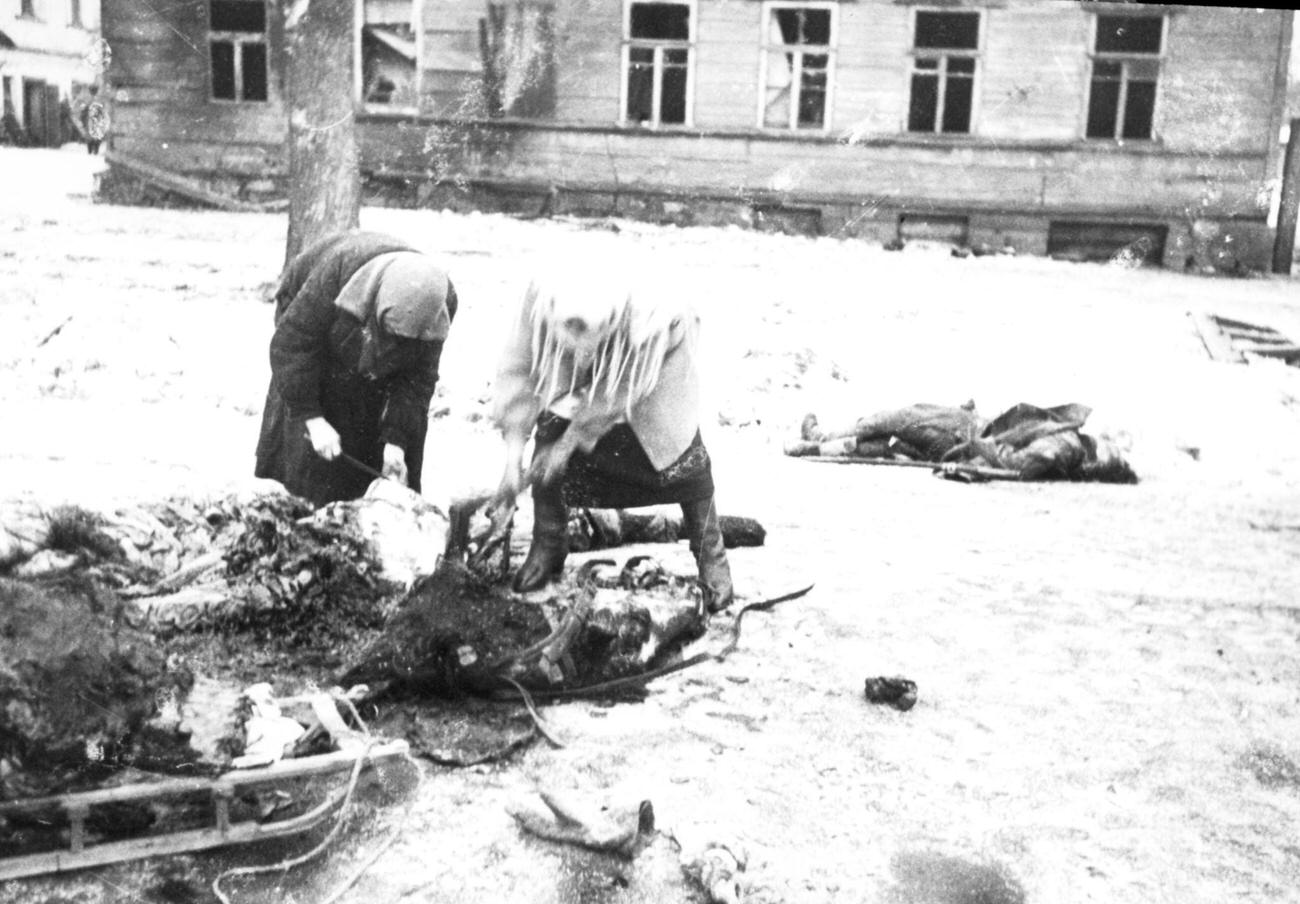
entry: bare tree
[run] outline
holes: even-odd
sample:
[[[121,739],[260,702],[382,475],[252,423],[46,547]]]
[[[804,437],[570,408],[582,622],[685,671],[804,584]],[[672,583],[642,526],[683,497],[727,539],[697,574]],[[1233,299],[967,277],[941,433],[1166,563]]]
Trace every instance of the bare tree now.
[[[353,45],[354,0],[293,0],[286,11],[287,83],[289,106],[289,223],[286,247],[286,262],[313,242],[329,233],[354,228],[359,224],[360,181],[353,98]]]

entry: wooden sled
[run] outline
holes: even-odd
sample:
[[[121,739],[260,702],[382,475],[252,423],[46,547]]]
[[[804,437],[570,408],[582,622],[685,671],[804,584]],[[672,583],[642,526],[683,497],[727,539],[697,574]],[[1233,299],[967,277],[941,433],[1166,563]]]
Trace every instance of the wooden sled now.
[[[0,817],[18,813],[60,813],[68,822],[66,849],[0,858],[0,881],[69,871],[155,856],[178,854],[299,834],[310,830],[324,821],[345,798],[346,788],[335,789],[321,803],[296,816],[277,821],[231,820],[231,803],[243,789],[351,771],[360,754],[371,764],[408,756],[408,742],[397,740],[375,744],[367,753],[336,752],[282,761],[261,768],[231,771],[212,779],[184,778],[39,798],[0,801]],[[111,804],[163,802],[169,798],[208,795],[212,805],[212,824],[205,827],[121,840],[94,842],[88,838],[86,823],[93,808]]]

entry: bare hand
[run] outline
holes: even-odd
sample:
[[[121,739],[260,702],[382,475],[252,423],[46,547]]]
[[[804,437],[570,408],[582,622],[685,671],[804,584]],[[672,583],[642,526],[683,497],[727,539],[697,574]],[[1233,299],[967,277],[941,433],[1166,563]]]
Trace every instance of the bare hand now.
[[[338,433],[326,419],[322,417],[308,419],[305,424],[310,442],[316,454],[328,461],[336,458],[341,452],[341,441]]]
[[[409,473],[406,463],[404,450],[395,444],[389,443],[384,445],[382,473],[384,477],[396,480],[405,486],[409,485]]]

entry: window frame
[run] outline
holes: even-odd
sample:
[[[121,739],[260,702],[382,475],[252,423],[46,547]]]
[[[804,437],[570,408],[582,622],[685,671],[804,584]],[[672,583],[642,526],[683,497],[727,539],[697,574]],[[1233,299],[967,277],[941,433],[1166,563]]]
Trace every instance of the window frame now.
[[[1153,12],[1148,6],[1139,11],[1092,11],[1089,33],[1083,109],[1079,129],[1079,136],[1082,141],[1120,144],[1127,142],[1146,142],[1157,143],[1161,140],[1156,129],[1157,115],[1160,108],[1164,77],[1164,65],[1167,57],[1170,16],[1168,12]],[[1100,19],[1105,17],[1161,20],[1160,49],[1154,53],[1097,51],[1097,42]],[[1152,101],[1150,132],[1147,138],[1126,138],[1122,133],[1127,104],[1129,83],[1128,73],[1131,62],[1152,64],[1156,67],[1155,91]],[[1108,136],[1088,136],[1088,123],[1091,117],[1095,67],[1099,61],[1120,63],[1120,90],[1114,122],[1114,135]]]
[[[645,129],[678,129],[694,127],[694,101],[698,35],[698,0],[622,0],[622,31],[620,51],[620,70],[619,109],[617,121],[618,126]],[[643,3],[682,6],[688,7],[688,38],[686,42],[648,39],[633,39],[631,35],[632,7]],[[683,49],[687,51],[684,119],[682,123],[665,123],[661,122],[662,102],[663,52],[667,49]],[[628,113],[630,62],[631,51],[634,47],[654,49],[653,66],[651,119],[644,121],[630,120]]]
[[[905,135],[949,139],[978,136],[977,127],[981,110],[980,101],[988,26],[987,8],[963,8],[927,6],[912,7],[909,18],[909,44],[907,55],[909,62],[905,75],[905,103],[902,112],[901,130]],[[976,47],[970,49],[958,48],[917,48],[916,43],[917,16],[922,13],[937,14],[976,15],[978,19]],[[942,131],[946,97],[949,59],[954,57],[974,60],[974,70],[970,77],[971,85],[971,98],[967,131]],[[913,82],[914,76],[921,71],[932,71],[938,74],[938,89],[935,109],[934,128],[924,131],[910,130]],[[922,58],[938,60],[937,70],[918,70],[917,61]]]
[[[402,105],[367,102],[365,96],[363,46],[363,30],[365,26],[365,0],[357,0],[354,4],[354,46],[353,99],[358,108],[368,114],[389,114],[403,116],[419,113],[423,93],[423,80],[424,38],[421,0],[411,0],[411,25],[415,43],[414,105]]]
[[[266,14],[261,32],[237,32],[216,30],[211,27],[211,0],[204,6],[208,14],[206,44],[208,60],[207,74],[208,86],[208,102],[220,104],[269,104],[272,99],[272,77],[269,39],[271,7],[262,0]],[[260,100],[244,98],[243,57],[242,47],[247,44],[260,44],[264,47],[266,97]],[[232,46],[235,98],[219,98],[215,96],[214,73],[212,47],[215,42],[226,42]],[[240,2],[254,3],[258,0],[236,0]]]
[[[759,77],[756,119],[756,127],[767,132],[797,134],[825,134],[831,131],[833,119],[839,28],[839,2],[835,0],[764,0],[761,6],[759,29]],[[781,9],[813,9],[830,11],[830,36],[824,51],[815,55],[827,55],[826,88],[822,125],[818,127],[800,127],[798,120],[803,71],[802,58],[807,51],[799,50],[799,65],[792,73],[788,123],[784,126],[766,125],[769,56],[772,51],[799,45],[774,45],[769,42],[771,20],[775,11]],[[824,45],[805,45],[817,48]]]

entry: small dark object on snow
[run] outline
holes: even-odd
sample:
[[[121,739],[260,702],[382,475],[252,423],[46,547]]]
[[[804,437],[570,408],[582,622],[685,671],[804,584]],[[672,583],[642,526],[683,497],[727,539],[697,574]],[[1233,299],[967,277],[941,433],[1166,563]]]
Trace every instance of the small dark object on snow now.
[[[868,702],[888,704],[901,711],[909,711],[917,702],[917,686],[915,682],[902,677],[877,677],[865,679],[865,694]]]

